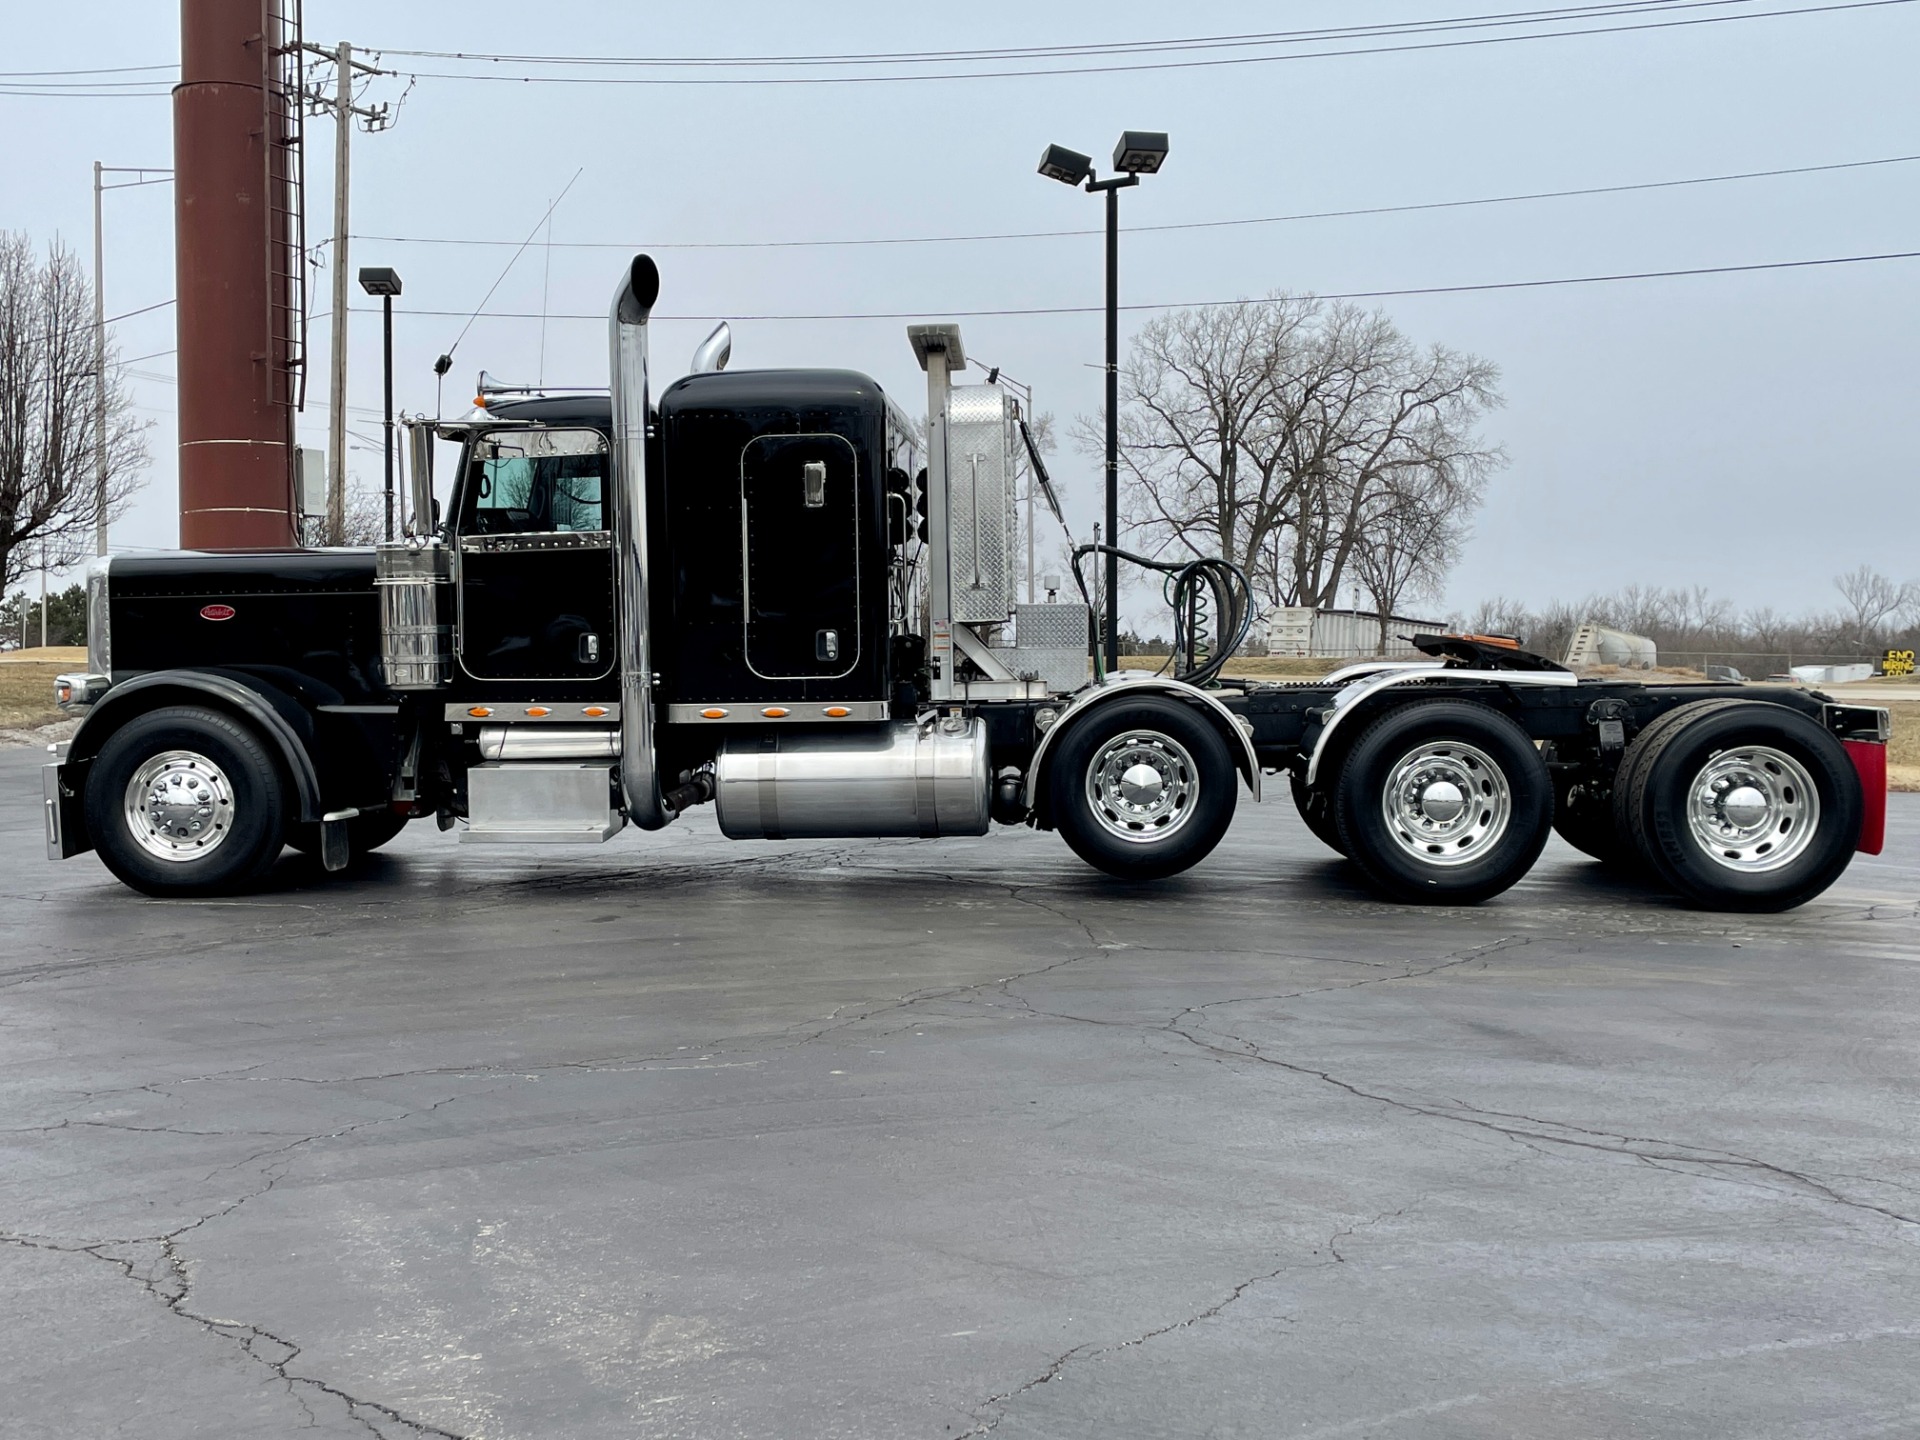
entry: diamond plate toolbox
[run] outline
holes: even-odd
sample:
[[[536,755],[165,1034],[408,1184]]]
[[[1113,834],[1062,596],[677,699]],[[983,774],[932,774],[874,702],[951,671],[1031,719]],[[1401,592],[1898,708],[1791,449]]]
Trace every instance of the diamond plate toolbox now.
[[[1089,681],[1089,645],[1090,609],[1082,603],[1055,603],[1014,606],[1016,645],[1010,648],[996,648],[993,653],[1018,677],[1040,679],[1052,693],[1072,693]]]
[[[1012,430],[1006,393],[998,385],[956,386],[949,396],[948,440],[949,544],[953,619],[971,623],[1003,623],[1012,612],[1014,591],[1015,515],[1014,472],[1011,450]]]

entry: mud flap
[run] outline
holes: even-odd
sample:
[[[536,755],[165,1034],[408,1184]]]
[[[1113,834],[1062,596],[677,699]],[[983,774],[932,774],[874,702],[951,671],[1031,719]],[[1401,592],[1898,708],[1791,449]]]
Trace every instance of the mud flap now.
[[[94,847],[87,834],[84,818],[83,792],[86,766],[51,763],[43,766],[44,815],[48,858],[52,860],[66,859],[92,851]]]
[[[322,821],[320,829],[321,840],[320,853],[324,869],[330,873],[346,869],[352,857],[347,822],[359,814],[357,809],[329,813]]]
[[[1860,779],[1863,801],[1861,830],[1855,848],[1860,852],[1876,856],[1883,851],[1888,789],[1887,746],[1881,742],[1846,739],[1841,741]]]

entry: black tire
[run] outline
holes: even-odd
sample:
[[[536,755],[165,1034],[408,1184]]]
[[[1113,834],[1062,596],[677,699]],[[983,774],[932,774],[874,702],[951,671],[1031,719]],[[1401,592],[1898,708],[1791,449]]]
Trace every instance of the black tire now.
[[[1849,863],[1859,835],[1863,808],[1859,779],[1840,742],[1812,719],[1785,707],[1762,702],[1722,701],[1682,707],[1656,732],[1651,726],[1615,794],[1620,826],[1661,880],[1702,909],[1768,913],[1791,909],[1831,887]],[[1743,789],[1755,797],[1736,808]]]
[[[89,835],[107,868],[125,884],[152,896],[218,895],[237,891],[265,871],[280,851],[285,828],[286,789],[277,760],[254,730],[220,712],[184,705],[157,710],[130,721],[107,740],[89,770],[84,800]],[[142,808],[140,821],[129,813],[129,789],[144,772],[151,778],[142,785],[144,794],[177,794],[178,803]]]
[[[1345,850],[1374,886],[1394,899],[1423,904],[1474,904],[1505,891],[1527,873],[1545,847],[1553,812],[1552,782],[1534,743],[1514,721],[1484,705],[1460,701],[1433,701],[1396,706],[1364,731],[1341,766],[1333,808]],[[1430,774],[1430,786],[1450,786],[1451,793],[1412,794],[1400,788]],[[1405,793],[1396,822],[1389,823],[1389,793]],[[1462,803],[1451,815],[1441,815],[1439,806]],[[1419,763],[1426,769],[1396,774]]]
[[[1345,855],[1333,810],[1333,792],[1324,785],[1309,786],[1299,771],[1289,771],[1291,793],[1300,817],[1314,836],[1337,853]]]
[[[1224,835],[1234,815],[1239,779],[1226,743],[1217,729],[1187,704],[1157,695],[1105,703],[1080,720],[1059,742],[1048,771],[1047,782],[1051,819],[1076,854],[1108,875],[1131,880],[1159,879],[1179,873],[1205,859]],[[1125,743],[1130,736],[1140,736],[1136,763],[1160,771],[1162,790],[1136,813],[1110,794],[1106,803],[1096,803],[1094,776],[1129,753]]]
[[[350,854],[356,858],[377,850],[399,835],[411,818],[388,810],[361,813],[347,821]],[[289,826],[285,843],[302,854],[319,855],[321,840],[318,824],[304,823]]]
[[[1616,871],[1629,875],[1642,873],[1645,868],[1637,848],[1618,828],[1610,795],[1601,793],[1592,776],[1575,773],[1555,772],[1553,829],[1567,844]]]

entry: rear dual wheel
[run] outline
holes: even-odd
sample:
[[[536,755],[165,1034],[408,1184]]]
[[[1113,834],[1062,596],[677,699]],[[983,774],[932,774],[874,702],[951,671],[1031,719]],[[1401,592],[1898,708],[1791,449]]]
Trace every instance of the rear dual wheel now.
[[[1859,835],[1863,803],[1859,779],[1840,742],[1809,717],[1781,706],[1757,702],[1719,701],[1680,707],[1643,731],[1626,753],[1614,789],[1615,828],[1663,882],[1696,905],[1716,910],[1764,912],[1790,909],[1824,892],[1848,866]]]
[[[1553,794],[1546,766],[1534,743],[1514,721],[1487,706],[1461,701],[1432,701],[1391,709],[1363,732],[1342,764],[1331,808],[1341,847],[1374,886],[1397,900],[1429,904],[1473,904],[1504,892],[1526,874],[1542,851],[1552,821]]]

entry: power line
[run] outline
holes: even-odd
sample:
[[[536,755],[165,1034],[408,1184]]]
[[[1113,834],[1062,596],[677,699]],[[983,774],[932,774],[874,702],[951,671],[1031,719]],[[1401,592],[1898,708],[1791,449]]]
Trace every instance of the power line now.
[[[120,90],[58,90],[22,88],[0,84],[0,98],[120,99],[125,98],[166,98],[171,95],[172,86],[146,91]]]
[[[659,68],[717,68],[847,66],[891,64],[934,65],[1026,59],[1081,58],[1312,43],[1372,36],[1393,36],[1497,25],[1512,25],[1754,4],[1756,0],[1605,0],[1595,3],[1369,24],[1142,40],[950,50],[818,53],[801,55],[647,56],[552,55],[398,49],[381,52],[386,55],[468,62]]]
[[[1920,161],[1920,153],[1796,167],[1785,167],[1673,179],[1479,197],[1203,221],[1127,226],[1128,235],[1290,223],[1315,220],[1363,217],[1637,192],[1860,169]],[[741,250],[858,247],[1012,241],[1090,236],[1105,233],[1097,229],[1054,229],[1013,232],[988,232],[939,235],[755,241],[552,242],[552,248],[591,250]],[[519,247],[523,243],[500,239],[382,235],[357,235],[352,238],[369,242],[487,247]]]
[[[176,63],[131,66],[97,67],[70,69],[8,72],[0,71],[0,80],[13,79],[32,79],[81,75],[100,75],[177,70]]]
[[[1360,300],[1524,290],[1648,280],[1794,270],[1920,258],[1920,251],[1908,251],[1525,280],[1378,289],[1346,292],[1305,292],[1320,300]],[[706,321],[721,319],[742,322],[897,320],[1025,317],[1103,313],[1103,305],[954,310],[923,307],[912,311],[678,315],[655,313],[655,320]],[[1132,312],[1241,306],[1263,303],[1263,299],[1244,296],[1230,299],[1122,304],[1119,309]],[[542,314],[517,312],[490,312],[484,319],[606,321],[603,313]],[[465,317],[465,312],[433,309],[396,309],[394,314],[428,318]],[[382,313],[370,307],[356,307],[353,313],[374,314]]]
[[[176,303],[176,299],[171,298],[113,316],[106,317],[102,323],[111,324],[168,307]]]
[[[840,75],[655,76],[528,75],[421,71],[409,71],[411,78],[492,83],[586,86],[800,86],[927,82],[1008,78],[1032,78],[1195,69],[1453,49],[1531,41],[1676,29],[1751,20],[1814,15],[1912,4],[1915,0],[1842,0],[1838,3],[1804,5],[1761,12],[1710,15],[1612,25],[1398,44],[1372,45],[1289,54],[1238,56],[1194,60],[1142,62],[1137,64],[964,71],[935,74]],[[510,56],[473,56],[490,63],[514,63]],[[579,57],[575,63],[588,63],[588,57]]]

